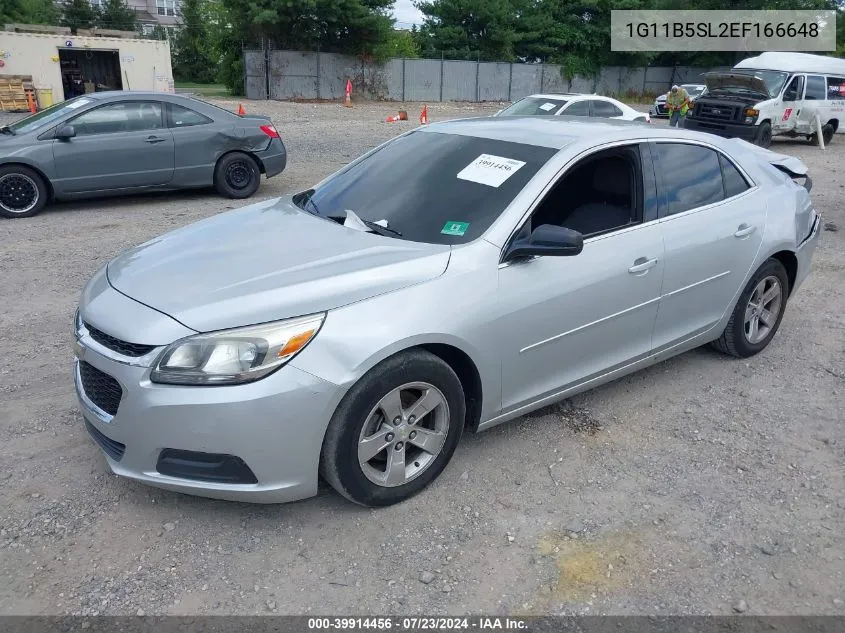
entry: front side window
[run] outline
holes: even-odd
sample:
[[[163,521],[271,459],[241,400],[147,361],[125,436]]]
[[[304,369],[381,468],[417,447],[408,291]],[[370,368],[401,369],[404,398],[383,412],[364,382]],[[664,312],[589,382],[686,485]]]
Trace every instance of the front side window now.
[[[784,92],[783,97],[784,101],[797,101],[802,99],[804,86],[804,75],[798,75],[793,78]]]
[[[540,146],[483,138],[432,132],[417,131],[397,138],[359,162],[338,172],[316,188],[294,196],[294,203],[304,210],[343,224],[349,210],[366,222],[379,224],[402,234],[383,234],[400,239],[437,244],[455,244],[468,242],[482,235],[538,171],[558,150]]]
[[[805,100],[822,100],[826,99],[826,84],[824,76],[812,75],[808,75],[807,78]]]
[[[721,167],[717,151],[701,146],[679,143],[655,143],[652,148],[656,154],[658,177],[662,182],[662,193],[665,198],[667,216],[680,213],[720,201],[725,198]]]
[[[590,116],[590,103],[586,100],[574,102],[570,105],[560,114],[570,116]]]
[[[596,117],[610,118],[614,117],[623,116],[623,111],[613,104],[609,102],[601,100],[593,100],[593,115]]]
[[[585,158],[564,174],[532,214],[530,231],[544,224],[563,226],[579,232],[585,236],[594,236],[623,228],[643,221],[643,184],[640,153],[637,145],[599,151]]]
[[[499,115],[554,115],[568,102],[564,99],[552,99],[529,97],[516,102],[502,111]]]
[[[154,130],[163,128],[162,113],[162,104],[157,102],[118,102],[91,110],[67,122],[73,126],[77,136],[133,132]]]

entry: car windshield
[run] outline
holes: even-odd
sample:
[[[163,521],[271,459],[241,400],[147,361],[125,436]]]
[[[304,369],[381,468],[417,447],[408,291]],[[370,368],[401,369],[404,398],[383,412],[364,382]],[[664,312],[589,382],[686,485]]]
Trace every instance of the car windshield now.
[[[84,106],[92,102],[91,98],[77,97],[72,99],[58,103],[9,125],[8,128],[17,133],[27,133],[36,130],[56,121],[75,110]]]
[[[687,92],[690,97],[696,97],[700,95],[704,90],[704,86],[692,85],[694,86],[685,85],[684,88]]]
[[[300,208],[320,216],[343,222],[351,211],[372,230],[390,237],[425,243],[448,244],[466,243],[482,235],[537,172],[558,150],[544,147],[484,138],[433,132],[415,131],[397,138],[360,161],[340,171],[315,188],[296,195],[293,200]]]
[[[553,115],[561,109],[567,103],[567,99],[551,98],[526,97],[501,111],[500,115]]]

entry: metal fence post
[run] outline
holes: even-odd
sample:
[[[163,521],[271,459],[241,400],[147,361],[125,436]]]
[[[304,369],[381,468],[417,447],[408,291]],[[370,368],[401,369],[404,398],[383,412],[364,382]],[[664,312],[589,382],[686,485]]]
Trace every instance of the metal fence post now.
[[[508,96],[507,100],[512,102],[512,89],[513,69],[513,65],[512,61],[509,65],[509,75],[508,92]]]
[[[402,98],[402,102],[406,101],[405,100],[406,90],[405,86],[406,84],[406,58],[402,57],[402,88],[401,92]]]
[[[270,75],[270,67],[271,59],[269,45],[269,37],[265,37],[262,42],[262,47],[264,50],[264,63],[265,85],[265,99],[269,100],[271,97],[270,90],[271,86]]]
[[[440,80],[440,94],[439,101],[442,102],[443,100],[443,96],[444,74],[444,55],[442,52],[441,55]]]
[[[317,65],[317,73],[316,98],[321,100],[321,58],[322,56],[318,46],[316,63]]]
[[[544,84],[545,76],[545,64],[543,61],[541,64],[541,71],[540,92],[544,92],[545,88]]]
[[[480,103],[480,88],[479,84],[480,74],[480,57],[476,63],[476,80],[475,101]]]

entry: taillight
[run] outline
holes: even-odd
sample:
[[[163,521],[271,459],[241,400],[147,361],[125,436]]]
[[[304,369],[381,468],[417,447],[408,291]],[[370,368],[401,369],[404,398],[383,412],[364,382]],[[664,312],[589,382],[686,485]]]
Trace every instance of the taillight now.
[[[265,133],[268,136],[272,138],[280,138],[279,133],[273,125],[269,124],[270,125],[264,125],[260,126],[261,131]]]

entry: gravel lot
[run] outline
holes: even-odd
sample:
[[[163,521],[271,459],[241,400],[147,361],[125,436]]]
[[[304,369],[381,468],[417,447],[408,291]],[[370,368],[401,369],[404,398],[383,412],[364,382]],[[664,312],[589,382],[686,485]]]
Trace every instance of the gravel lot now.
[[[353,506],[325,488],[317,498],[282,506],[252,506],[194,498],[152,489],[114,477],[82,426],[71,382],[71,320],[81,288],[97,267],[120,251],[161,233],[236,206],[206,191],[55,205],[33,219],[0,221],[0,346],[0,614],[192,614],[413,613],[845,614],[845,311],[845,213],[841,167],[845,158],[845,139],[837,137],[826,152],[795,141],[776,141],[775,149],[799,156],[811,167],[816,205],[829,224],[817,252],[814,272],[790,305],[779,334],[766,352],[744,362],[701,349],[480,435],[466,436],[448,469],[432,487],[408,503],[375,512]],[[412,122],[385,124],[396,104],[339,105],[246,102],[247,112],[272,114],[291,153],[289,169],[263,185],[255,201],[301,189],[417,121],[420,104],[405,104]],[[429,104],[432,121],[496,110],[500,106]]]

